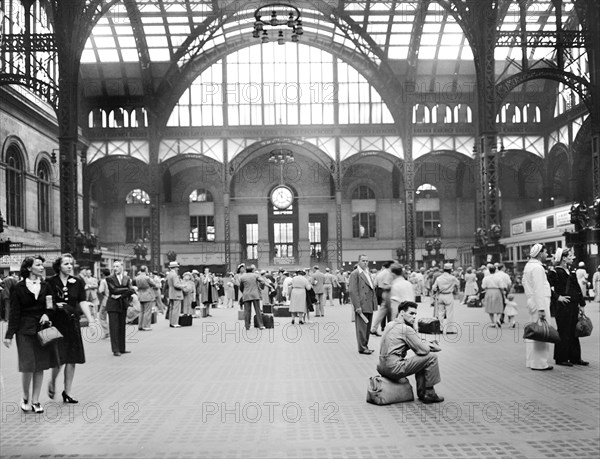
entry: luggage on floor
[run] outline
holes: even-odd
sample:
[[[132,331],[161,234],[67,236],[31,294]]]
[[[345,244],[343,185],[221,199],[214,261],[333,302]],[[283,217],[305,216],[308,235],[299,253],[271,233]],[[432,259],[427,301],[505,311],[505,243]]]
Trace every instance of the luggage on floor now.
[[[245,311],[243,310],[238,310],[238,320],[244,320],[245,318]]]
[[[440,323],[439,319],[435,318],[422,318],[418,320],[418,332],[426,334],[440,334],[441,332]]]
[[[273,311],[273,315],[277,317],[291,317],[291,314],[289,310],[289,307],[284,305],[274,305],[272,309]]]
[[[156,324],[157,322],[157,317],[158,315],[157,311],[153,311],[151,315],[151,324]]]
[[[263,304],[262,311],[262,312],[266,314],[270,314],[274,313],[272,311],[273,305],[271,304]]]
[[[269,314],[264,314],[263,312],[262,317],[263,326],[268,329],[273,328],[274,328],[274,320],[273,315]],[[254,315],[254,326],[255,328],[259,328],[257,315]]]
[[[191,326],[193,321],[192,316],[191,314],[183,314],[179,316],[179,319],[178,324],[183,327],[187,326]]]
[[[402,378],[398,381],[394,381],[379,375],[370,378],[366,401],[369,403],[379,405],[385,405],[402,402],[413,401],[414,397],[412,387],[407,378]]]
[[[420,303],[422,302],[422,298],[421,295],[415,295],[415,301],[416,303]]]

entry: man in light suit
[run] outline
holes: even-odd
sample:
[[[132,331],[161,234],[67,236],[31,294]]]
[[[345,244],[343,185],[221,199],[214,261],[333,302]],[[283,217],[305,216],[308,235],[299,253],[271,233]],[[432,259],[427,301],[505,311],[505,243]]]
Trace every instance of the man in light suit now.
[[[113,261],[113,274],[106,278],[106,282],[108,289],[108,297],[106,305],[106,309],[108,313],[111,346],[114,357],[131,352],[126,350],[126,323],[127,311],[131,297],[135,292],[132,286],[131,279],[123,271],[123,267],[121,261]]]
[[[183,298],[183,289],[184,285],[178,273],[180,264],[174,260],[168,264],[170,270],[166,277],[166,281],[168,289],[169,313],[170,328],[180,328],[179,319]]]
[[[242,293],[242,302],[244,306],[244,317],[246,330],[250,329],[252,311],[251,310],[253,305],[257,318],[257,320],[260,330],[265,328],[262,321],[262,315],[260,307],[261,289],[265,287],[265,282],[261,276],[254,272],[256,266],[252,265],[247,268],[247,272],[243,273],[240,277],[240,290]]]
[[[320,271],[319,266],[313,266],[313,272],[312,277],[313,281],[312,286],[313,286],[313,290],[317,298],[316,306],[315,317],[324,317],[324,306],[325,302],[324,293],[324,274]]]
[[[373,313],[377,308],[377,301],[374,284],[368,270],[368,257],[364,254],[360,254],[356,269],[351,274],[349,280],[349,291],[350,299],[356,313],[355,325],[358,347],[358,352],[362,354],[370,354],[374,351],[368,348],[368,344],[372,322]],[[366,324],[361,315],[361,314],[367,319]]]

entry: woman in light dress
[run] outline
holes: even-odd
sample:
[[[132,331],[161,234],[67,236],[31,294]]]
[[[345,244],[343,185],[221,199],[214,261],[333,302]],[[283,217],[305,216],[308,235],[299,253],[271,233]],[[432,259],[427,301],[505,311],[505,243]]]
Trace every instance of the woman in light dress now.
[[[305,272],[303,270],[299,270],[293,278],[292,278],[288,292],[288,297],[290,300],[290,305],[289,309],[292,317],[292,324],[294,324],[297,316],[300,324],[303,324],[303,317],[307,312],[307,301],[306,299],[307,291],[312,288],[309,281],[305,276]]]
[[[468,302],[467,301],[469,296],[476,295],[478,292],[477,279],[477,275],[473,271],[473,267],[469,267],[466,269],[465,280],[464,303]]]
[[[599,265],[596,272],[594,273],[593,277],[592,282],[594,293],[594,301],[596,302],[600,302],[600,265]]]
[[[494,327],[500,328],[501,324],[499,319],[504,310],[504,295],[505,283],[503,277],[496,271],[496,267],[490,264],[488,267],[490,275],[484,277],[482,284],[482,290],[486,291],[483,301],[485,312],[489,314],[490,320],[494,325]]]

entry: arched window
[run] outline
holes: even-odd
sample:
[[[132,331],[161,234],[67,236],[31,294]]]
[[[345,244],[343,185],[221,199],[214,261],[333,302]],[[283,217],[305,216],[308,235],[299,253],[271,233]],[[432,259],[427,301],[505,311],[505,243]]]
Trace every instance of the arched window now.
[[[51,170],[47,161],[44,160],[39,163],[37,171],[38,182],[37,186],[38,190],[37,196],[38,204],[38,230],[41,232],[50,232],[50,194]]]
[[[360,185],[352,191],[352,214],[353,238],[372,238],[376,237],[376,204],[374,191],[369,187],[365,185]]]
[[[150,233],[151,229],[150,220],[150,213],[149,204],[151,203],[149,194],[143,190],[139,189],[134,189],[126,196],[126,207],[125,211],[126,217],[126,243],[133,243],[139,240],[146,242],[150,240]],[[149,208],[140,211],[139,205],[142,205]],[[138,205],[135,207],[132,205]],[[129,209],[127,208],[133,206]]]
[[[361,185],[354,189],[354,190],[352,194],[352,199],[375,199],[375,194],[371,188],[365,185]]]
[[[18,147],[14,144],[8,147],[6,158],[6,194],[7,198],[6,213],[6,221],[7,225],[19,227],[23,227],[24,191],[24,164],[22,155]]]
[[[150,197],[148,193],[143,190],[139,189],[134,189],[127,195],[126,200],[126,204],[150,204]]]
[[[428,184],[423,184],[416,189],[416,205],[417,237],[437,237],[441,236],[440,207],[439,193],[435,186]]]
[[[189,198],[189,202],[213,202],[213,197],[210,191],[206,189],[202,188],[200,188],[195,190],[190,194]]]

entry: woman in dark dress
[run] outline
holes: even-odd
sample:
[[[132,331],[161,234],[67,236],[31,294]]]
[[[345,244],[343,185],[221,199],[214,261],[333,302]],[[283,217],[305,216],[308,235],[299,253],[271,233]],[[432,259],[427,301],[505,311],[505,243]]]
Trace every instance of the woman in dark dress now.
[[[20,271],[21,279],[11,290],[8,328],[3,342],[8,349],[12,343],[12,338],[16,335],[19,369],[22,374],[23,399],[20,406],[23,411],[33,411],[40,414],[44,411],[39,402],[44,370],[57,366],[57,362],[54,343],[43,347],[39,344],[37,334],[41,324],[53,319],[54,311],[46,307],[46,296],[52,294],[50,287],[43,279],[45,272],[43,264],[44,258],[40,256],[27,257],[23,260]],[[31,398],[29,392],[32,381],[33,383]]]
[[[85,363],[85,357],[80,325],[80,317],[83,312],[90,323],[94,322],[91,312],[91,304],[86,299],[85,285],[84,281],[73,276],[74,258],[69,254],[63,254],[52,263],[56,275],[47,279],[47,282],[51,287],[56,308],[53,324],[65,337],[58,343],[59,365],[65,365],[64,374],[64,388],[62,395],[63,403],[79,403],[71,397],[71,391],[75,370],[75,365]],[[52,400],[55,394],[56,380],[61,370],[60,366],[52,369],[52,379],[48,387],[48,395]]]
[[[579,339],[576,335],[576,326],[580,310],[584,308],[586,303],[577,280],[575,272],[571,272],[569,268],[575,258],[572,248],[558,248],[554,257],[555,267],[548,271],[548,280],[551,287],[551,309],[554,313],[561,341],[554,346],[554,358],[557,365],[567,366],[580,365],[587,365],[590,363],[581,359],[581,349]]]

